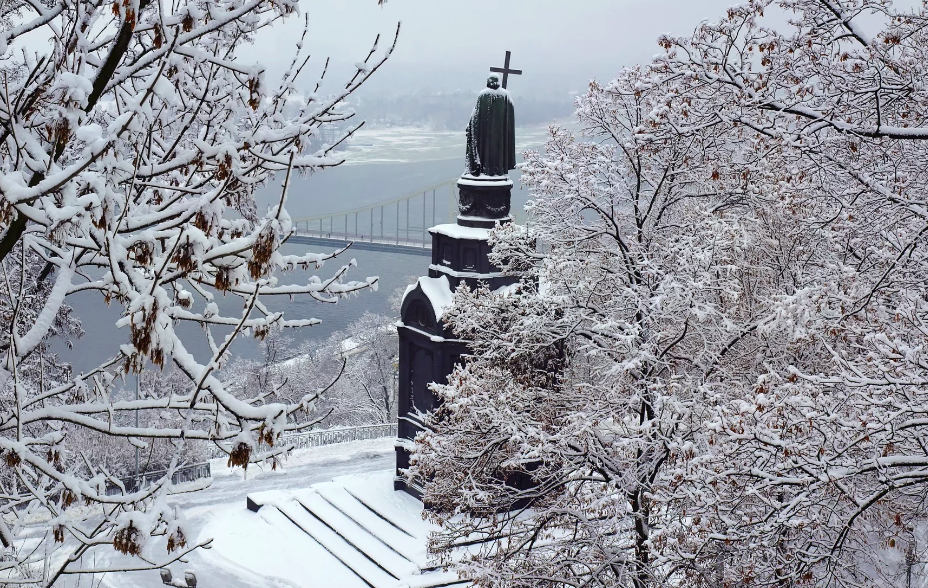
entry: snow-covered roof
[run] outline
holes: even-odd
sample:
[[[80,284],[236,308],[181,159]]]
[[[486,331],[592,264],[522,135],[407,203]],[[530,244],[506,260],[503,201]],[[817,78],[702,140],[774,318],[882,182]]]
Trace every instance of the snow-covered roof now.
[[[436,320],[441,320],[445,309],[449,308],[453,303],[453,294],[447,276],[443,276],[437,278],[421,277],[418,281],[424,293],[431,303],[435,314]]]
[[[401,301],[405,299],[407,295],[415,289],[416,285],[415,283],[413,284],[408,285],[404,291]]]
[[[450,307],[453,302],[453,292],[447,277],[443,275],[437,278],[423,277],[418,278],[416,285],[412,285],[406,288],[403,298],[404,300],[415,288],[417,284],[420,287],[423,293],[429,300],[432,306],[436,320],[440,321],[446,308]]]
[[[489,233],[490,229],[473,227],[466,227],[456,224],[441,224],[430,228],[429,232],[433,234],[439,234],[454,238],[462,239],[488,241],[489,237]]]

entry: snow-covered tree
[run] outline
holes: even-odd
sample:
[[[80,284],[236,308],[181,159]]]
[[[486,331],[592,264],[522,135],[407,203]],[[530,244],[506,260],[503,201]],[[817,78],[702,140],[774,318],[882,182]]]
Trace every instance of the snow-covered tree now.
[[[758,0],[730,9],[722,21],[704,23],[688,38],[661,38],[665,53],[634,77],[627,73],[602,91],[596,85],[578,105],[587,140],[555,129],[543,155],[528,154],[524,178],[533,193],[529,234],[498,230],[496,244],[499,263],[530,278],[518,290],[463,292],[448,317],[457,332],[473,341],[474,355],[439,392],[445,404],[432,418],[435,431],[420,438],[413,474],[428,482],[426,495],[445,530],[432,547],[446,555],[460,539],[487,541],[465,570],[486,585],[899,586],[926,551],[925,347],[928,267],[925,249],[928,97],[925,80],[928,8],[899,9],[889,0]]]
[[[147,439],[143,445],[117,441],[105,433],[86,428],[71,426],[67,430],[73,465],[81,470],[84,460],[99,464],[110,475],[123,481],[127,489],[135,488],[136,460],[138,456],[138,474],[167,470],[175,456],[177,449],[172,439],[166,438]],[[189,381],[181,371],[166,365],[165,370],[148,370],[126,379],[124,386],[119,380],[110,392],[113,401],[135,401],[137,392],[141,400],[162,394],[183,395],[189,387]],[[131,412],[123,411],[114,416],[114,423],[121,426],[137,426],[147,428],[175,428],[184,425],[184,415],[175,411],[140,410]],[[182,446],[178,459],[180,463],[202,463],[208,459],[208,442],[192,442]],[[112,492],[114,486],[112,482],[107,484]]]
[[[278,440],[283,433],[313,425],[317,391],[308,391],[293,403],[271,398],[265,392],[234,394],[216,376],[236,336],[252,334],[260,339],[275,330],[312,325],[314,319],[289,319],[272,307],[275,297],[307,296],[329,303],[376,284],[376,279],[346,280],[350,264],[300,284],[281,284],[279,274],[294,268],[318,268],[335,254],[282,255],[278,250],[292,230],[286,207],[290,177],[341,163],[331,150],[358,127],[354,124],[333,144],[309,150],[321,128],[353,118],[344,101],[388,58],[396,39],[382,52],[376,44],[331,96],[318,84],[301,93],[298,80],[312,65],[300,44],[279,86],[272,86],[261,69],[240,59],[256,33],[297,12],[295,0],[243,0],[156,2],[149,0],[51,1],[9,2],[0,6],[0,272],[0,314],[2,321],[0,372],[0,449],[5,464],[0,502],[0,539],[7,551],[0,568],[5,577],[36,578],[48,586],[66,574],[81,573],[81,556],[98,547],[147,556],[132,569],[155,569],[195,548],[162,500],[171,492],[170,476],[136,493],[107,495],[104,487],[115,476],[74,444],[87,433],[138,446],[173,440],[169,471],[181,464],[185,442],[215,442],[230,454],[230,463],[243,466],[288,451]],[[51,337],[72,337],[78,328],[67,311],[67,297],[77,292],[97,292],[100,303],[120,305],[126,337],[104,364],[77,376],[46,351]],[[113,395],[120,375],[169,363],[186,377],[185,390],[153,389],[139,401]],[[51,515],[44,546],[21,551],[17,538],[23,518],[38,508]],[[213,356],[199,362],[174,327],[181,321],[200,324]],[[254,190],[274,178],[282,180],[278,203],[265,213],[255,207]],[[137,411],[179,413],[180,421],[148,419],[149,426],[135,427],[128,415]],[[31,566],[62,541],[68,553],[56,567]],[[93,522],[67,515],[68,506],[87,502],[101,509]],[[241,312],[230,316],[220,312],[216,296],[241,299]],[[145,538],[167,535],[167,552]],[[45,49],[35,52],[36,38]]]
[[[769,305],[798,347],[785,365],[770,364],[751,388],[725,399],[709,428],[715,464],[691,471],[689,508],[714,514],[705,532],[728,548],[724,566],[727,580],[767,585],[902,586],[914,562],[924,560],[928,542],[924,498],[928,482],[925,409],[928,260],[926,256],[928,155],[928,88],[924,85],[928,46],[928,8],[901,8],[889,0],[778,0],[752,2],[730,10],[723,21],[701,25],[690,38],[662,38],[666,53],[655,62],[655,77],[666,85],[666,108],[659,114],[669,127],[730,126],[764,158],[765,166],[755,167],[757,191],[783,219],[775,244],[783,253],[777,271],[786,272],[795,289]],[[681,559],[698,557],[700,548],[679,543]],[[683,520],[671,537],[678,540],[687,534]],[[783,17],[789,16],[789,25],[764,26]]]
[[[308,393],[325,390],[325,395],[317,405],[318,426],[325,427],[388,423],[396,418],[398,342],[393,318],[366,312],[362,316],[323,341],[312,341],[296,346],[291,338],[273,331],[261,343],[262,354],[256,359],[237,358],[221,371],[220,377],[232,391],[264,391],[266,395],[284,402],[297,402]]]
[[[346,362],[344,378],[344,385],[352,388],[356,398],[355,409],[367,423],[384,423],[394,421],[397,415],[397,399],[398,341],[394,318],[367,312],[345,330],[347,346],[344,350]]]
[[[463,570],[482,585],[532,586],[585,585],[645,587],[681,574],[674,567],[661,567],[660,548],[651,534],[677,515],[662,498],[672,496],[678,468],[705,442],[701,431],[719,387],[746,388],[758,361],[756,333],[766,318],[755,301],[763,298],[752,271],[767,245],[755,238],[757,221],[745,203],[748,179],[721,166],[748,156],[714,129],[657,135],[664,99],[662,87],[649,87],[649,71],[632,69],[604,88],[594,83],[578,102],[581,136],[554,127],[543,153],[527,152],[522,180],[531,190],[529,231],[503,227],[495,230],[494,257],[502,268],[525,276],[521,284],[498,291],[459,291],[448,319],[456,334],[472,342],[472,356],[451,377],[449,385],[436,388],[443,402],[429,422],[435,431],[419,437],[411,473],[426,482],[425,500],[444,530],[431,547],[440,554],[450,554],[461,541],[483,542],[481,551]]]
[[[245,395],[246,391],[259,392],[269,398],[281,399],[287,401],[292,398],[292,384],[286,362],[293,354],[293,339],[284,332],[274,330],[259,342],[260,355],[256,358],[237,358],[220,372],[220,379],[224,381],[229,389]],[[320,365],[312,365],[305,375],[312,377],[318,373]]]

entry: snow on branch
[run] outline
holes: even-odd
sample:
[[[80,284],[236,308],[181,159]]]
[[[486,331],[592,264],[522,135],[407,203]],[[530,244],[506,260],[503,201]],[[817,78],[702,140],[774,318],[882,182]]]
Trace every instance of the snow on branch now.
[[[522,181],[530,190],[528,231],[499,228],[493,232],[494,262],[524,281],[501,291],[461,289],[444,317],[473,350],[444,385],[434,387],[442,402],[416,440],[409,476],[424,486],[430,517],[443,525],[430,549],[449,560],[462,543],[480,541],[480,554],[458,566],[478,585],[896,587],[915,583],[927,554],[928,356],[928,141],[928,8],[882,0],[749,0],[698,26],[691,36],[659,38],[663,51],[651,63],[621,71],[611,84],[592,83],[576,104],[580,130],[553,128],[543,151],[526,153]]]
[[[295,269],[318,269],[345,251],[282,255],[279,248],[294,232],[285,199],[291,174],[310,173],[342,164],[332,145],[320,150],[320,132],[338,123],[341,143],[359,128],[345,101],[388,60],[396,44],[400,27],[385,50],[378,50],[379,36],[351,76],[326,96],[320,79],[306,101],[298,87],[309,60],[301,41],[279,86],[273,87],[261,67],[240,60],[240,48],[256,34],[297,13],[297,3],[290,0],[202,3],[105,0],[96,4],[56,0],[20,3],[0,11],[0,51],[5,63],[0,88],[0,385],[0,458],[5,469],[0,473],[0,535],[15,578],[50,586],[63,575],[86,573],[79,560],[90,550],[108,546],[147,561],[124,569],[153,569],[200,546],[186,543],[181,522],[163,500],[175,491],[170,478],[198,443],[227,443],[241,465],[279,454],[242,452],[255,440],[271,446],[283,433],[308,427],[315,395],[292,403],[231,391],[217,376],[238,336],[263,338],[280,329],[310,327],[317,319],[285,316],[264,299],[301,296],[331,303],[377,285],[377,278],[349,279],[351,263],[293,285],[284,283],[280,275]],[[51,340],[78,338],[83,330],[70,311],[67,298],[77,293],[93,294],[99,302],[118,306],[124,340],[98,368],[77,376],[50,349]],[[92,448],[102,441],[161,452],[170,465],[162,479],[146,488],[128,488]],[[23,518],[40,509],[50,517],[44,548],[23,550],[19,535]],[[279,171],[288,177],[278,203],[265,215],[258,214],[254,191],[271,183]],[[118,383],[127,374],[169,379],[170,386],[145,388],[139,400],[126,399]],[[181,322],[199,324],[214,356],[203,364],[189,352],[190,338],[175,327]],[[59,548],[69,552],[38,581],[30,575],[41,558]],[[51,47],[43,54],[22,48],[25,35],[44,35]],[[242,302],[242,314],[220,312],[217,294]],[[169,557],[153,553],[155,537],[167,536]],[[70,515],[72,504],[89,508],[95,521]],[[173,364],[172,377],[151,371]],[[137,426],[131,418],[140,413],[146,422]]]

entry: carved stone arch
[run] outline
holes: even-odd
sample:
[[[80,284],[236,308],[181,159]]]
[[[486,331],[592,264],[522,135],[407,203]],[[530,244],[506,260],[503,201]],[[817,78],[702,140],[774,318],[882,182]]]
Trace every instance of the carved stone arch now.
[[[405,296],[401,310],[401,319],[403,324],[414,329],[428,333],[438,335],[442,335],[443,327],[438,323],[432,303],[422,290],[418,284],[415,289]]]

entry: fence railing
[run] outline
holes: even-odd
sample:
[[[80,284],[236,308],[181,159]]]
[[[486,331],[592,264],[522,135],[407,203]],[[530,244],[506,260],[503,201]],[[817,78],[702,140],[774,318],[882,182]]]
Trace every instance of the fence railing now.
[[[324,446],[355,441],[392,437],[397,436],[397,423],[391,423],[311,431],[285,435],[283,441],[287,444],[293,444],[295,449],[301,449]],[[211,477],[211,469],[209,461],[178,468],[172,476],[172,484],[179,484]],[[135,492],[139,487],[143,488],[160,479],[166,474],[167,470],[160,470],[120,479],[126,492]],[[220,449],[212,445],[209,451],[209,460],[227,455]],[[107,495],[117,495],[124,491],[115,484],[108,484],[106,490]]]
[[[295,449],[301,449],[364,440],[392,437],[397,437],[397,423],[390,423],[310,431],[284,435],[283,444],[293,444]],[[220,458],[227,455],[216,446],[211,446],[209,452],[210,459]]]
[[[306,432],[285,436],[285,442],[294,444],[296,449],[329,445],[348,442],[397,436],[397,423],[391,423],[344,428],[340,428]]]
[[[172,476],[172,484],[179,484],[194,481],[203,478],[211,477],[211,467],[209,462],[205,462],[186,466],[177,469]],[[151,483],[160,479],[167,473],[167,470],[159,470],[148,472],[134,476],[119,479],[126,492],[134,492],[141,488],[148,487]],[[115,484],[107,484],[106,491],[106,495],[114,495],[121,494],[123,490]]]

